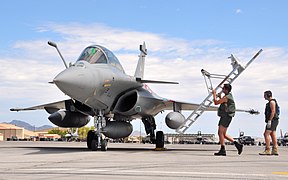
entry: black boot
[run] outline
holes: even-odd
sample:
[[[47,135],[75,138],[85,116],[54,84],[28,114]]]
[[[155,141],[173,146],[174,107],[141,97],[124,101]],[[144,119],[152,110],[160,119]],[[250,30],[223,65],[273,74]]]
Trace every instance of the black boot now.
[[[239,142],[234,141],[234,144],[238,151],[239,156],[242,152],[243,150],[243,144],[237,143]]]
[[[215,156],[226,156],[226,153],[225,146],[221,146],[221,148],[218,153],[214,153]]]

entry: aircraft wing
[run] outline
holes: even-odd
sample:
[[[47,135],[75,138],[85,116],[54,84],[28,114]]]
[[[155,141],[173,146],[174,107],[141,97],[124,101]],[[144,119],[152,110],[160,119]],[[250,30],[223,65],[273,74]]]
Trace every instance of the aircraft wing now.
[[[167,100],[169,101],[164,101],[164,103],[166,107],[165,109],[168,110],[173,110],[173,107],[176,107],[176,109],[183,110],[193,110],[197,109],[200,105],[201,104],[191,103],[183,102],[171,100]],[[252,114],[259,114],[259,112],[253,109],[246,110],[240,109],[236,109],[236,111],[241,112],[246,112]],[[218,109],[218,107],[216,106],[210,106],[206,108],[205,111],[217,111]]]
[[[50,114],[51,114],[61,109],[65,109],[65,102],[69,101],[71,100],[63,100],[61,101],[55,102],[41,105],[29,107],[27,108],[11,108],[10,111],[18,111],[35,110],[44,109]]]

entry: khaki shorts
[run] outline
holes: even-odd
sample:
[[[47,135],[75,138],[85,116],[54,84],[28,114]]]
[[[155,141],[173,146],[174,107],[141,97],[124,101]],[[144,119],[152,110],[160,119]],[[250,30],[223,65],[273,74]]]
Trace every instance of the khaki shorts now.
[[[276,129],[279,123],[279,122],[278,118],[277,120],[273,119],[275,120],[272,120],[270,129],[269,127],[268,129],[266,125],[266,130],[275,131],[276,131]]]
[[[222,118],[221,116],[218,124],[218,126],[222,125],[223,127],[228,128],[232,120],[232,117],[230,116],[223,116]]]

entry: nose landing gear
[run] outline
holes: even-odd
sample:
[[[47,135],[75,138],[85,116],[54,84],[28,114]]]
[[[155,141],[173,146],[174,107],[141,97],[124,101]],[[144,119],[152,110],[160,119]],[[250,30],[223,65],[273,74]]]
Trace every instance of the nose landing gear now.
[[[94,128],[96,129],[88,131],[87,140],[87,147],[93,151],[97,151],[99,149],[102,151],[107,151],[107,144],[108,144],[106,139],[102,132],[103,127],[107,126],[106,125],[106,121],[104,116],[103,115],[103,111],[99,111],[98,114],[98,116],[94,116]]]

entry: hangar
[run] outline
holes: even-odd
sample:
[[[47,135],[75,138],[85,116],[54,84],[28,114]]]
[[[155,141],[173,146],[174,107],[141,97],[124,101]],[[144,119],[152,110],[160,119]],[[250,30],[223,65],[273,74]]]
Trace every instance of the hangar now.
[[[10,124],[4,123],[0,123],[0,141],[11,140],[33,140],[46,139],[50,139],[52,140],[62,137],[57,134],[48,134],[48,129],[47,131],[35,132],[27,130],[22,127],[20,127]]]
[[[24,128],[13,125],[12,124],[0,123],[0,132],[3,136],[3,140],[12,139],[30,139],[32,137],[37,135],[36,133],[25,129]],[[0,139],[1,141],[1,137]]]
[[[215,134],[202,134],[201,131],[198,131],[197,134],[165,134],[165,140],[166,142],[170,142],[173,144],[209,144],[213,144],[218,141],[215,137]]]

